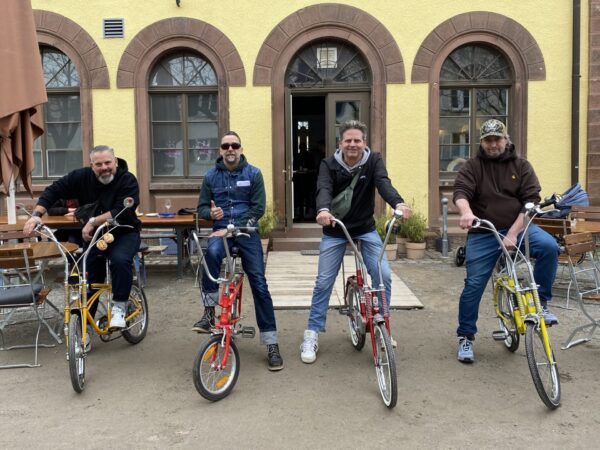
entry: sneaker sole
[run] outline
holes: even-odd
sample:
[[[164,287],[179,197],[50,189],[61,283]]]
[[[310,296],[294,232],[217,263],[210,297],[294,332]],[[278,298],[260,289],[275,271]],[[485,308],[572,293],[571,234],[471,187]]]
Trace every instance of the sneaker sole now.
[[[474,362],[474,358],[466,358],[460,359],[462,358],[457,358],[459,362],[464,363],[468,363],[466,364],[472,363]]]
[[[283,369],[284,368],[283,363],[281,366],[271,367],[273,366],[268,366],[268,370],[271,371],[279,371]]]
[[[191,330],[195,332],[203,334],[207,334],[211,333],[211,330],[208,330],[200,328],[193,327]]]

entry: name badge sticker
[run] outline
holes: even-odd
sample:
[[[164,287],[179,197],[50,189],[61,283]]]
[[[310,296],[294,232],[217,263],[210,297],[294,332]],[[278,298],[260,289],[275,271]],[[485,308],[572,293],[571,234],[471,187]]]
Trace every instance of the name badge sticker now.
[[[250,181],[248,180],[239,180],[241,181],[237,181],[236,185],[239,187],[243,187],[250,186]]]

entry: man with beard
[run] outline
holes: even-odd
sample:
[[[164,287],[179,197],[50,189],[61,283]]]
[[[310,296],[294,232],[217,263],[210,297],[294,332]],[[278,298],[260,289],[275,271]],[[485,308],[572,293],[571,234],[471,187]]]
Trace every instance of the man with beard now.
[[[24,232],[30,234],[38,223],[42,223],[42,216],[61,198],[75,199],[80,206],[95,204],[91,216],[81,231],[82,237],[87,246],[92,238],[97,227],[118,214],[124,209],[124,198],[131,197],[134,201],[133,206],[119,214],[118,223],[132,227],[119,227],[113,231],[115,239],[103,253],[94,246],[90,252],[87,262],[88,278],[89,283],[103,283],[106,277],[105,257],[109,258],[112,283],[113,302],[110,326],[123,329],[126,325],[125,318],[128,300],[133,278],[132,261],[139,248],[141,224],[134,211],[139,203],[139,188],[137,180],[133,174],[129,172],[125,161],[116,157],[113,148],[105,145],[95,146],[90,153],[90,166],[72,171],[47,187],[41,195],[31,217],[24,225]],[[94,316],[95,309],[89,312]]]
[[[533,168],[529,162],[517,156],[514,145],[510,141],[504,124],[495,118],[482,123],[480,130],[480,147],[478,153],[466,162],[459,172],[455,182],[453,200],[460,213],[459,225],[464,229],[469,229],[466,246],[466,268],[467,274],[463,291],[460,297],[457,334],[458,338],[458,360],[467,363],[474,362],[473,343],[477,329],[476,325],[480,301],[496,262],[501,252],[495,237],[489,230],[471,228],[475,218],[490,220],[504,237],[503,242],[507,248],[515,248],[521,237],[524,226],[524,207],[527,202],[540,202],[540,184]],[[529,228],[530,256],[536,260],[534,276],[539,286],[539,295],[547,325],[558,324],[557,318],[546,307],[552,296],[552,286],[556,274],[559,250],[557,243],[552,236],[532,224]]]

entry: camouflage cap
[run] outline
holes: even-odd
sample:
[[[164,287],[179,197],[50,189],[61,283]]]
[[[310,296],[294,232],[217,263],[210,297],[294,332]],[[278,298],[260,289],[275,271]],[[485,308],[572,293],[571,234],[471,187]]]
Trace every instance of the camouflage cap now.
[[[496,119],[491,119],[486,121],[481,125],[480,130],[480,141],[489,136],[493,136],[506,137],[506,126],[500,121]]]

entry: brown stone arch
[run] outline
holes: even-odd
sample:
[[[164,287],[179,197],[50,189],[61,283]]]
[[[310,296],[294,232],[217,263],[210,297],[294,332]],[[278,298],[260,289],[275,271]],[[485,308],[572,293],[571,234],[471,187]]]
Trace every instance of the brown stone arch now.
[[[125,50],[121,58],[117,74],[117,87],[122,88],[140,87],[140,82],[145,86],[146,81],[138,74],[146,72],[147,66],[151,65],[160,56],[156,50],[158,48],[165,49],[181,47],[195,49],[207,57],[215,69],[219,78],[219,86],[245,86],[246,82],[244,66],[238,51],[228,37],[215,27],[200,20],[182,17],[161,20],[142,29],[131,41]],[[149,54],[154,56],[154,60],[149,60]]]
[[[400,51],[393,37],[384,25],[371,15],[357,8],[346,5],[325,3],[306,7],[291,14],[278,24],[267,37],[260,49],[255,64],[253,80],[253,85],[273,85],[277,61],[282,58],[286,49],[292,45],[297,49],[314,40],[323,37],[337,37],[349,41],[362,51],[367,58],[372,68],[379,66],[382,72],[381,83],[404,83],[405,79],[403,58]]]
[[[110,88],[108,69],[104,58],[98,46],[91,36],[80,26],[71,20],[57,13],[41,10],[33,10],[36,25],[38,41],[42,44],[54,47],[62,51],[75,63],[80,75],[81,84],[80,88],[84,90],[94,88]]]
[[[513,74],[509,130],[511,137],[520,155],[527,156],[527,100],[529,80],[545,80],[546,70],[542,52],[532,36],[524,27],[508,17],[489,12],[470,12],[450,18],[434,29],[423,42],[415,57],[411,77],[412,83],[429,83],[429,178],[429,222],[432,227],[439,226],[440,203],[439,192],[439,78],[442,64],[451,52],[462,45],[482,43],[494,47],[503,53],[512,66]],[[448,196],[450,192],[447,188],[443,196]]]
[[[386,83],[405,83],[404,63],[399,49],[391,33],[373,16],[357,8],[345,5],[324,3],[303,8],[289,15],[276,26],[267,37],[260,48],[255,64],[253,82],[254,86],[272,86],[272,138],[273,174],[281,174],[285,167],[285,130],[282,120],[285,116],[285,72],[293,56],[303,47],[313,41],[332,38],[350,43],[360,51],[369,65],[372,74],[369,134],[369,145],[385,156],[386,130]],[[280,217],[285,217],[285,190],[281,184],[281,177],[275,175],[272,180],[275,206]]]
[[[545,80],[546,74],[545,64],[541,50],[532,35],[519,23],[505,16],[491,12],[468,12],[448,19],[433,30],[422,43],[415,57],[411,77],[412,83],[423,83],[430,82],[432,77],[431,70],[435,60],[439,59],[439,54],[447,48],[449,42],[459,41],[474,42],[472,34],[486,35],[494,39],[495,44],[504,42],[513,49],[522,58],[525,68],[525,80]]]

